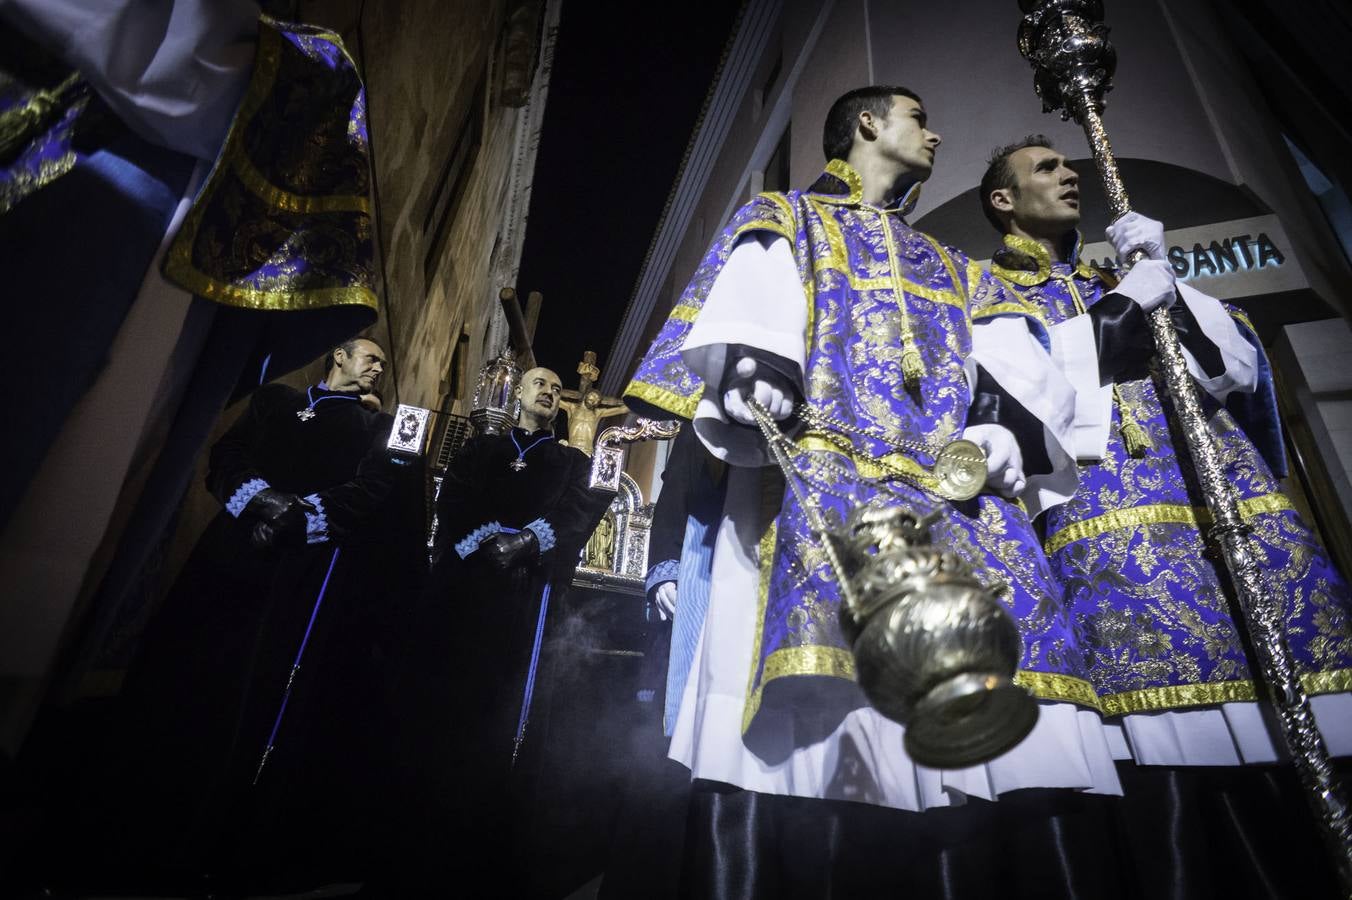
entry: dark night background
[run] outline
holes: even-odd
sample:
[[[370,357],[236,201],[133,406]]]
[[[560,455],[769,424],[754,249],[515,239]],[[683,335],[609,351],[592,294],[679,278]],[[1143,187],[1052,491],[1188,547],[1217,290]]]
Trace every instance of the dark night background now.
[[[544,301],[533,344],[538,362],[559,371],[567,388],[576,384],[575,368],[584,350],[596,350],[601,368],[623,313],[741,4],[728,1],[619,7],[592,2],[564,2],[533,188],[518,288],[522,299],[530,291],[541,291]]]

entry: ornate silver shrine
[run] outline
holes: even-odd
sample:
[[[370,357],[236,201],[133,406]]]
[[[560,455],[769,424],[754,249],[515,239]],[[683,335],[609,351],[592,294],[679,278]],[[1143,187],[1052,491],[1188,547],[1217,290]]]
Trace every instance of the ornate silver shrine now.
[[[584,550],[573,583],[579,586],[605,589],[640,596],[644,594],[648,557],[648,540],[652,519],[652,504],[643,504],[642,493],[634,479],[624,472],[626,444],[649,439],[667,440],[676,436],[680,427],[678,422],[641,419],[631,425],[609,427],[596,440],[588,486],[594,491],[613,491],[616,495],[602,522]]]

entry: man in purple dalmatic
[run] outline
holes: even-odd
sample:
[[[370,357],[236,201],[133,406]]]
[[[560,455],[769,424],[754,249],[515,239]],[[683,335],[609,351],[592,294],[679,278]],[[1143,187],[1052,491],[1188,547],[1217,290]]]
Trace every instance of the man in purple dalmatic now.
[[[1119,755],[1145,764],[1202,766],[1276,762],[1280,753],[1256,703],[1262,692],[1230,604],[1223,561],[1208,548],[1205,502],[1158,373],[1151,365],[1153,346],[1145,316],[1152,308],[1125,295],[1117,273],[1093,268],[1081,258],[1079,176],[1046,137],[1037,134],[995,151],[981,185],[983,211],[1005,236],[992,258],[992,273],[1039,311],[1050,327],[1054,357],[1076,376],[1075,436],[1081,486],[1074,498],[1046,513],[1045,549],[1085,641],[1085,660],[1099,706],[1119,731]],[[1352,592],[1278,483],[1286,468],[1269,364],[1248,315],[1181,282],[1157,302],[1167,303],[1191,370],[1202,390],[1204,408],[1264,570],[1265,584],[1285,603],[1288,639],[1321,729],[1334,755],[1352,754]],[[1133,213],[1107,228],[1119,258],[1139,247],[1149,255],[1131,271],[1148,265],[1171,277],[1162,224]]]

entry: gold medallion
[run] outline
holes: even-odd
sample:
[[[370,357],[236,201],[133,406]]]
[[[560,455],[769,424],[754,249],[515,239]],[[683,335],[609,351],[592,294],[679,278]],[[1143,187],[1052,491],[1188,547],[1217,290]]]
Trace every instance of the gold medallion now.
[[[985,485],[988,475],[987,461],[984,451],[976,444],[966,439],[957,439],[942,448],[936,457],[933,472],[937,483],[936,492],[948,500],[965,501],[975,497]]]

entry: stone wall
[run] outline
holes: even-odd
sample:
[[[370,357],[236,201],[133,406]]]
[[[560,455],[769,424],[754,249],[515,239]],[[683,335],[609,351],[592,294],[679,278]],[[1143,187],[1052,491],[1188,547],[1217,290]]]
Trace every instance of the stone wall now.
[[[381,319],[368,333],[391,353],[393,365],[382,386],[389,407],[395,400],[439,409],[447,401],[466,400],[474,384],[453,383],[451,363],[458,342],[464,350],[455,368],[466,373],[477,372],[497,303],[493,256],[502,227],[519,110],[505,105],[499,92],[510,61],[504,58],[504,31],[512,14],[544,5],[516,0],[464,0],[454,3],[425,0],[362,4],[356,0],[301,0],[296,11],[299,19],[338,30],[363,70],[368,92],[368,115],[376,173],[376,197],[385,282],[376,288],[382,299]],[[296,380],[313,382],[319,375],[317,363]]]

